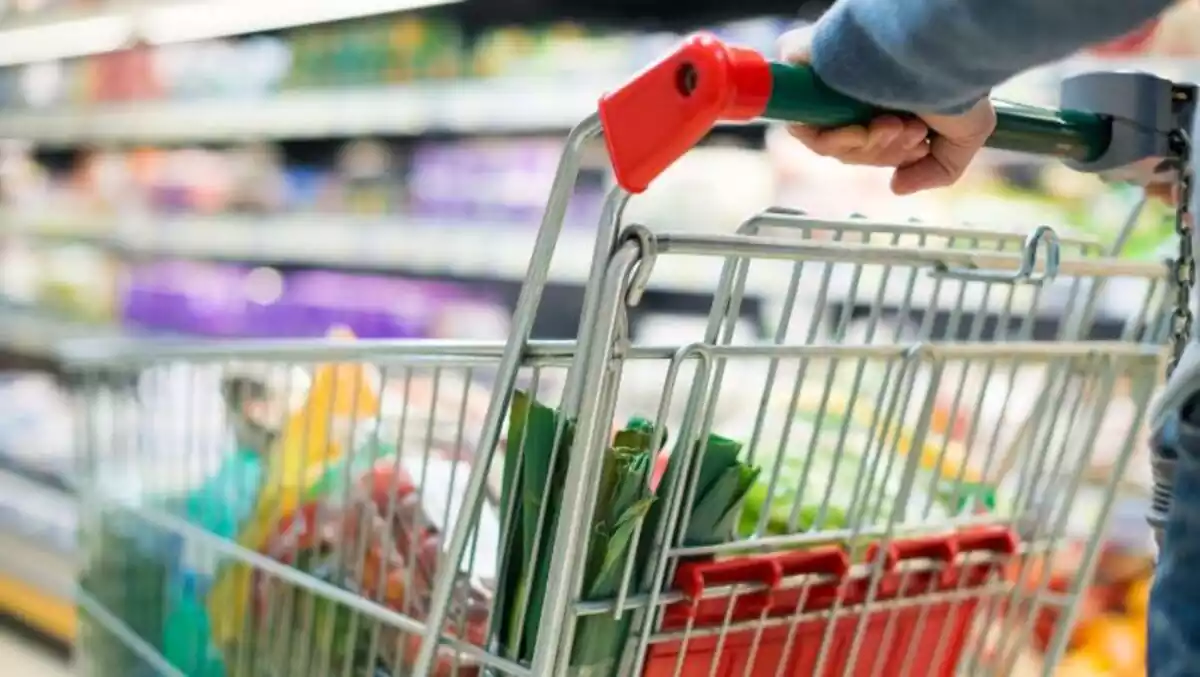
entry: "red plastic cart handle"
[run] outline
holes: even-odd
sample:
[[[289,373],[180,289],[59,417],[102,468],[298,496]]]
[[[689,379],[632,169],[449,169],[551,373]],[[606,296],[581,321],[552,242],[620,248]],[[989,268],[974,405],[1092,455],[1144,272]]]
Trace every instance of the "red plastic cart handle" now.
[[[705,136],[719,122],[742,122],[763,118],[826,127],[863,123],[886,111],[842,95],[825,85],[809,67],[770,62],[753,50],[730,46],[708,34],[697,34],[685,40],[675,51],[640,73],[621,88],[600,98],[599,113],[617,183],[632,194],[644,191],[654,179]],[[988,143],[990,147],[1086,161],[1100,156],[1108,146],[1112,124],[1101,116],[1069,111],[1058,111],[996,102],[998,126]]]

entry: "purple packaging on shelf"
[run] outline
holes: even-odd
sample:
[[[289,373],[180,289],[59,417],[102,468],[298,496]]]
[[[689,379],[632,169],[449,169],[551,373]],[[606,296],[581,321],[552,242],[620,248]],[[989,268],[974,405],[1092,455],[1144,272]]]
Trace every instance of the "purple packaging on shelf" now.
[[[585,227],[591,229],[595,228],[603,211],[603,205],[606,195],[605,191],[601,188],[588,185],[581,185],[576,190],[571,199],[564,219],[566,227]]]
[[[130,270],[123,296],[122,311],[122,321],[139,326],[176,332],[186,332],[187,318],[186,307],[181,294],[175,291],[170,283],[172,262],[158,262],[135,266]]]
[[[233,337],[247,335],[250,303],[246,293],[246,278],[248,271],[243,267],[187,261],[161,261],[136,267],[131,273],[123,307],[123,318],[142,326],[205,336]]]
[[[245,297],[245,319],[242,331],[245,336],[272,338],[294,336],[295,332],[291,324],[295,321],[286,311],[284,301],[289,277],[274,268],[260,267],[246,272],[243,281],[243,293]]]
[[[241,267],[218,265],[197,265],[183,270],[179,281],[186,283],[185,296],[189,315],[197,333],[208,336],[231,337],[245,336],[249,332],[250,308],[251,303],[247,295],[246,283],[247,271]]]
[[[420,145],[414,152],[410,166],[409,183],[409,193],[411,209],[415,215],[432,218],[452,217],[455,207],[456,180],[455,149],[454,145],[429,143]]]
[[[336,326],[345,326],[362,338],[419,338],[427,336],[438,297],[437,284],[416,282],[379,276],[359,275],[327,271],[306,271],[294,274],[288,282],[285,303],[305,318],[305,335],[323,335]],[[404,304],[404,313],[388,312],[398,301]]]
[[[467,285],[327,271],[303,271],[284,275],[270,269],[189,262],[167,261],[135,266],[130,272],[122,303],[122,318],[129,323],[175,332],[217,337],[322,337],[335,327],[345,326],[361,338],[453,338],[445,334],[463,331],[463,322],[472,325],[473,309],[499,307],[484,294]]]
[[[481,294],[464,285],[378,276],[319,271],[296,273],[287,285],[287,304],[302,311],[311,323],[306,329],[307,335],[325,335],[334,326],[343,325],[362,338],[443,338],[442,331],[452,323],[447,322],[447,314],[468,305],[494,305]]]

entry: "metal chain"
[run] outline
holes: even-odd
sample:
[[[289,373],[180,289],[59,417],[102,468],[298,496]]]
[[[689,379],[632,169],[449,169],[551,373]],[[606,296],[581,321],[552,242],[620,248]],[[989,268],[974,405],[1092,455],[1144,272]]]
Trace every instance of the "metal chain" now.
[[[1167,376],[1171,375],[1177,366],[1190,339],[1194,317],[1191,306],[1191,293],[1195,283],[1196,266],[1193,249],[1193,227],[1191,209],[1193,190],[1193,175],[1191,159],[1191,140],[1189,134],[1181,128],[1172,135],[1172,147],[1177,165],[1177,182],[1175,218],[1175,227],[1179,248],[1177,257],[1172,264],[1175,286],[1175,306],[1172,313],[1171,330],[1171,358],[1167,367]],[[1177,103],[1189,107],[1195,90],[1180,88],[1176,90]]]

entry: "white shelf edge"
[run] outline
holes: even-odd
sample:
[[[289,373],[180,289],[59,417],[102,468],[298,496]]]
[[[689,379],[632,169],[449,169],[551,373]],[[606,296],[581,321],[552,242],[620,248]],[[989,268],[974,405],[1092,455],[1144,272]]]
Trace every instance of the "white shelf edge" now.
[[[601,94],[622,80],[618,77],[544,77],[433,81],[369,88],[292,91],[234,99],[142,102],[0,113],[0,137],[51,145],[71,145],[83,143],[163,143],[197,141],[218,142],[251,139],[291,139],[375,135],[417,135],[435,131],[458,133],[510,133],[543,130],[566,131],[594,113]]]
[[[13,65],[94,55],[119,50],[139,42],[156,45],[229,37],[459,3],[463,0],[342,0],[332,3],[321,0],[298,0],[248,4],[234,0],[164,0],[159,2],[129,0],[103,3],[101,7],[91,10],[60,10],[6,19],[0,23],[0,65]]]
[[[62,349],[71,342],[121,339],[130,337],[130,332],[108,324],[73,321],[36,308],[16,305],[0,299],[0,345],[24,355],[49,359],[58,359],[62,357]]]
[[[76,535],[78,525],[78,501],[65,492],[39,483],[7,470],[0,469],[0,533],[37,543],[40,548],[66,558],[74,558]]]

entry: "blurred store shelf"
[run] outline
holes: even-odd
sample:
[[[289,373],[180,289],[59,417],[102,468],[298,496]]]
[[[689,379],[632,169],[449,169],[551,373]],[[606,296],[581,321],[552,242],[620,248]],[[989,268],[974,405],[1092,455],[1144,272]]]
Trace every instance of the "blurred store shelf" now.
[[[0,559],[0,610],[55,639],[69,644],[75,636],[74,588],[77,568],[76,537],[78,509],[74,499],[69,494],[0,469]]]
[[[233,100],[150,102],[66,109],[33,110],[0,114],[0,138],[14,138],[45,145],[75,145],[100,142],[161,143],[350,137],[362,135],[415,135],[438,132],[467,134],[567,130],[595,111],[600,94],[620,82],[622,78],[534,78],[483,80],[455,80],[366,89],[289,92],[268,97]]]
[[[339,216],[286,216],[282,217],[185,217],[161,219],[144,226],[129,223],[118,233],[106,233],[93,224],[57,219],[45,228],[18,219],[0,218],[0,231],[55,242],[86,242],[134,257],[171,257],[260,263],[270,265],[303,265],[403,272],[469,279],[524,280],[536,237],[536,226],[480,220],[409,218],[370,218]],[[580,284],[586,282],[595,245],[595,226],[563,228],[551,268],[551,281]],[[708,265],[666,256],[656,266],[652,286],[683,291],[711,292],[716,286],[722,262],[711,258]],[[753,294],[782,289],[784,284],[754,276],[748,291]]]
[[[132,332],[110,325],[72,320],[38,308],[8,302],[0,301],[0,348],[46,359],[57,359],[70,343],[99,340],[107,341],[128,339]]]
[[[118,232],[105,233],[97,224],[80,221],[71,228],[69,219],[55,219],[45,229],[13,219],[0,219],[8,231],[57,242],[87,242],[128,256],[142,258],[176,258],[392,271],[464,279],[523,280],[527,273],[536,234],[536,227],[476,220],[405,218],[361,218],[337,216],[287,216],[279,217],[173,217],[139,224],[127,221]],[[666,255],[656,258],[650,288],[708,294],[717,289],[724,260],[716,257],[687,257]],[[595,244],[594,227],[564,227],[551,266],[550,279],[555,282],[581,285],[587,281]],[[984,287],[919,275],[913,282],[911,295],[917,306],[947,303],[963,290],[962,307],[1001,307],[1006,300],[999,294],[986,295]],[[883,267],[844,265],[834,267],[832,285],[865,302],[881,287],[886,292],[881,302],[899,304],[910,292],[904,284],[887,284]],[[792,265],[785,261],[756,260],[747,278],[745,292],[751,296],[783,296],[792,273]],[[1020,308],[1033,302],[1034,288],[1017,288],[1013,308]],[[818,266],[808,266],[805,277],[822,275]]]
[[[246,3],[227,0],[168,0],[164,2],[127,0],[103,3],[93,10],[68,9],[44,11],[25,16],[9,16],[0,23],[0,66],[105,53],[128,47],[136,42],[157,45],[240,35],[458,3],[462,0],[340,0],[334,3],[317,0],[290,0],[286,2]]]
[[[68,492],[4,469],[0,469],[0,533],[5,532],[38,542],[47,550],[62,555],[72,555],[76,549],[75,540],[78,518],[76,499]]]
[[[89,243],[131,259],[171,258],[398,273],[470,281],[501,281],[518,285],[526,277],[537,228],[502,222],[385,217],[280,216],[276,217],[178,217],[125,221],[119,231],[101,229],[101,222],[56,218],[39,227],[37,220],[0,216],[0,231],[49,242]],[[1019,285],[1000,291],[985,285],[922,274],[912,268],[888,268],[882,265],[838,263],[831,266],[827,283],[824,265],[803,265],[798,289],[828,286],[833,291],[826,300],[831,306],[878,307],[908,314],[931,311],[956,316],[948,322],[965,331],[974,315],[1006,316],[1015,324],[1034,307],[1038,308],[1039,338],[1055,337],[1064,310],[1081,310],[1071,299],[1086,290],[1078,281],[1063,276],[1044,286]],[[717,289],[725,260],[719,257],[689,257],[664,254],[656,258],[648,287],[652,290],[709,296]],[[1146,279],[1113,277],[1101,289],[1095,317],[1103,326],[1097,338],[1118,339],[1128,318],[1140,318],[1150,290]],[[553,283],[580,289],[586,283],[595,245],[594,227],[566,227],[561,233],[548,278]],[[785,260],[757,260],[751,267],[745,283],[745,296],[768,302],[783,300],[796,269]],[[47,346],[41,330],[64,336],[89,336],[98,330],[88,325],[65,327],[28,316],[4,329],[12,339],[34,348]],[[990,337],[1010,334],[1015,328],[998,325],[984,332]]]

